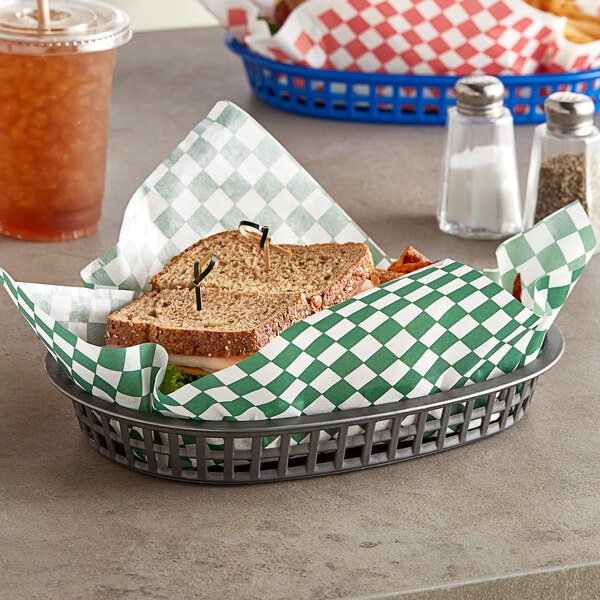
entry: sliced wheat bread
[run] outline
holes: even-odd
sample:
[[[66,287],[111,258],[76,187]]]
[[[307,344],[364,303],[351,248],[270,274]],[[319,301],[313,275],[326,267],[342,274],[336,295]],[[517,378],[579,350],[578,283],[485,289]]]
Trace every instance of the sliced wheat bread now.
[[[304,296],[298,293],[260,294],[250,292],[238,293],[228,290],[202,289],[203,309],[198,312],[194,295],[182,289],[151,291],[108,317],[106,341],[110,346],[131,346],[147,342],[155,342],[164,347],[170,355],[213,357],[245,356],[256,352],[288,327],[310,315],[311,310]]]
[[[218,258],[216,266],[203,281],[204,289],[215,288],[240,292],[259,292],[273,294],[288,292],[303,292],[314,311],[334,305],[355,295],[369,278],[374,267],[372,257],[368,247],[360,243],[301,245],[281,245],[292,253],[291,257],[271,250],[271,269],[265,272],[263,251],[258,244],[245,238],[237,231],[226,231],[199,241],[171,260],[162,271],[151,279],[153,290],[186,288],[192,279],[194,262],[199,261],[210,252],[214,252]]]

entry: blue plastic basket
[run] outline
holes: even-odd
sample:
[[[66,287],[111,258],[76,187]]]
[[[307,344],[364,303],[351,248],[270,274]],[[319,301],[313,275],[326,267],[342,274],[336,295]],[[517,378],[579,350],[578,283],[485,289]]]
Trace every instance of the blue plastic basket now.
[[[363,73],[313,69],[274,61],[254,54],[227,33],[224,39],[228,47],[243,59],[251,87],[258,98],[279,109],[306,116],[328,119],[383,123],[443,125],[446,121],[446,108],[455,104],[454,85],[459,77],[449,76],[401,75]],[[524,76],[500,76],[506,90],[505,103],[513,113],[515,124],[532,124],[544,122],[543,104],[546,97],[556,91],[573,91],[587,94],[594,99],[597,111],[600,107],[600,69],[581,72]]]

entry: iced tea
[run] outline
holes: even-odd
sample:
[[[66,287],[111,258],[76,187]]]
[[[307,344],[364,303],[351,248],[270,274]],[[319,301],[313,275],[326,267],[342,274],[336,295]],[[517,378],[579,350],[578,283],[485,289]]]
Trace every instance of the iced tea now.
[[[48,55],[24,55],[0,53],[0,232],[13,237],[39,241],[58,241],[78,238],[92,233],[97,229],[104,190],[105,170],[111,88],[116,52],[115,48],[106,51],[72,54]]]

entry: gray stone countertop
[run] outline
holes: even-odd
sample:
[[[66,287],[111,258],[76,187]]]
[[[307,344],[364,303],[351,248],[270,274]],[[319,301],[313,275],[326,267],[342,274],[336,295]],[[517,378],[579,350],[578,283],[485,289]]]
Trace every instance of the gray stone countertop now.
[[[303,600],[390,592],[597,560],[600,556],[598,361],[600,354],[600,259],[594,258],[557,321],[566,339],[566,352],[560,364],[540,379],[532,407],[522,422],[498,436],[436,456],[357,473],[287,483],[245,487],[210,487],[165,481],[130,472],[91,451],[80,434],[70,402],[52,387],[43,370],[44,349],[4,293],[0,294],[0,324],[3,341],[0,352],[0,598],[291,598]],[[0,264],[17,280],[80,286],[79,270],[115,243],[126,204],[136,188],[220,99],[229,99],[247,110],[275,135],[341,205],[391,255],[397,255],[410,243],[432,258],[452,257],[475,266],[494,266],[494,244],[463,241],[439,233],[434,218],[440,173],[444,128],[369,125],[308,119],[276,111],[252,97],[240,60],[223,47],[221,30],[207,29],[140,34],[120,50],[115,74],[104,215],[97,235],[62,244],[36,244],[0,237]],[[524,183],[533,129],[517,128],[520,175]]]

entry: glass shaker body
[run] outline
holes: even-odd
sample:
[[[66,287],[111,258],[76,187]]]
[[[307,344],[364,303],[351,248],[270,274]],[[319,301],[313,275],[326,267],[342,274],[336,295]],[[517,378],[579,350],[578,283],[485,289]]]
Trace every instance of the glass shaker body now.
[[[598,240],[600,232],[600,133],[596,127],[592,127],[589,136],[567,136],[550,133],[545,123],[536,128],[531,152],[525,208],[525,226],[529,227],[559,209],[575,201],[581,202],[591,219]]]
[[[448,110],[447,130],[443,168],[442,192],[438,215],[440,229],[447,233],[466,238],[479,239],[501,239],[517,233],[522,230],[522,219],[515,147],[513,119],[508,108],[503,107],[499,116],[493,118],[463,114],[455,107]]]

